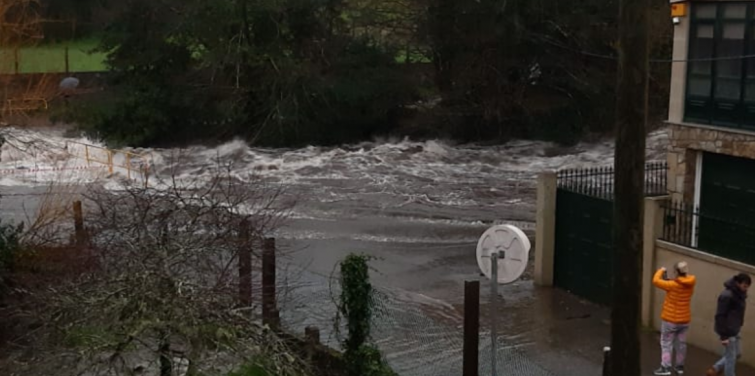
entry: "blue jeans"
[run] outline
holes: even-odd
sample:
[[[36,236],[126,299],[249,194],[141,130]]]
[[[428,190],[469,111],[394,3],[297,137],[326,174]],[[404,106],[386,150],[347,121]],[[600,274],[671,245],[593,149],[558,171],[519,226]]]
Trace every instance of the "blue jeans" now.
[[[729,342],[725,348],[724,353],[722,357],[719,361],[715,363],[714,367],[717,372],[721,372],[723,370],[725,376],[735,376],[735,369],[737,360],[741,355],[740,336],[728,338]]]

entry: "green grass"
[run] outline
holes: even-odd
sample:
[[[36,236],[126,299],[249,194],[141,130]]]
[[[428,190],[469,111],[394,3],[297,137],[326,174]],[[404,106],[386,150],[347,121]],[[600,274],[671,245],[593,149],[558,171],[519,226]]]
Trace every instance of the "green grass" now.
[[[228,376],[269,376],[270,374],[262,367],[258,365],[243,365],[239,370],[229,373]]]
[[[92,38],[65,42],[44,44],[31,47],[21,48],[18,53],[19,73],[60,73],[65,72],[65,47],[69,48],[69,72],[102,72],[107,70],[105,53],[89,53],[98,45],[98,39]],[[0,74],[15,73],[15,59],[13,50],[0,50]],[[417,52],[412,52],[410,58],[412,62],[426,63],[432,61],[429,57]],[[398,63],[407,63],[406,51],[400,51],[395,58]]]
[[[429,63],[433,60],[428,56],[420,52],[412,52],[407,58],[406,51],[401,51],[395,56],[395,61],[400,64],[407,63],[407,61],[411,61],[413,63]]]
[[[94,326],[80,326],[69,329],[65,335],[64,342],[67,346],[76,348],[87,347],[95,347],[111,345],[118,343],[118,338],[113,334],[108,332],[105,328]]]
[[[105,63],[106,54],[102,53],[90,53],[98,44],[97,39],[82,39],[73,41],[58,43],[43,44],[36,46],[23,48],[18,51],[18,57],[19,73],[56,73],[65,72],[65,47],[69,48],[69,72],[98,72],[107,70]],[[0,73],[15,73],[15,62],[14,51],[6,50],[0,50]]]

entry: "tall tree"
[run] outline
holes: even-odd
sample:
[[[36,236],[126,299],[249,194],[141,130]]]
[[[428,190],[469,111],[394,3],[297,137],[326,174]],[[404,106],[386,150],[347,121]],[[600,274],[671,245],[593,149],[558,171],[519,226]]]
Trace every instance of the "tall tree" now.
[[[151,144],[199,139],[220,139],[240,136],[270,145],[321,144],[346,142],[363,139],[391,127],[394,114],[410,101],[413,92],[407,76],[399,68],[393,48],[375,43],[370,34],[354,36],[343,14],[356,13],[343,1],[296,0],[266,1],[236,0],[123,0],[126,4],[108,26],[103,36],[100,50],[108,54],[108,64],[122,94],[113,108],[91,117],[90,129],[109,141],[131,144]]]
[[[489,139],[504,136],[549,138],[565,142],[576,142],[584,132],[603,132],[612,130],[615,105],[616,63],[610,58],[616,55],[617,11],[619,0],[587,0],[572,2],[553,0],[465,1],[451,0],[413,0],[427,3],[427,22],[420,31],[426,33],[426,43],[432,50],[431,56],[436,69],[436,81],[450,120],[457,120],[451,130],[455,137]],[[668,4],[658,3],[649,9],[653,22],[653,42],[655,55],[661,58],[670,56],[670,39],[671,24],[668,19]],[[664,112],[668,86],[669,65],[659,64],[653,66],[652,92],[658,115]]]
[[[650,0],[621,0],[620,5],[619,28],[619,53],[616,122],[614,229],[615,248],[614,271],[614,297],[612,309],[612,330],[611,339],[612,353],[611,376],[640,376],[640,325],[643,228],[642,227],[644,186],[645,145],[648,102],[648,13],[651,4]]]

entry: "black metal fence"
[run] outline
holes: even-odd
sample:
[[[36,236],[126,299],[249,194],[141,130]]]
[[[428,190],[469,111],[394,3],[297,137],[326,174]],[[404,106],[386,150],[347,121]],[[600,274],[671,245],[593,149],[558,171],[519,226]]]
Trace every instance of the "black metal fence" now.
[[[675,202],[668,201],[662,204],[664,214],[663,221],[663,230],[660,239],[679,245],[692,248],[696,248],[698,243],[699,225],[699,218],[700,214],[697,208],[691,205],[680,202]]]
[[[664,214],[663,229],[661,240],[702,251],[713,255],[749,264],[755,266],[755,225],[724,218],[716,217],[708,215],[692,205],[678,202],[666,202],[663,206]]]
[[[599,168],[576,169],[569,169],[558,171],[558,187],[570,191],[607,200],[613,200],[614,196],[614,167],[597,167]],[[654,162],[646,164],[645,170],[645,196],[661,196],[667,194],[667,163],[663,162]]]

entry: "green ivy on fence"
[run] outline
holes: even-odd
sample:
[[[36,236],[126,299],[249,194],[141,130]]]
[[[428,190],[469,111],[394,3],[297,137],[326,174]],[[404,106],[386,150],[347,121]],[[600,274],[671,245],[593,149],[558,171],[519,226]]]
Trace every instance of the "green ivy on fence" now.
[[[345,318],[347,323],[348,334],[342,344],[344,349],[344,356],[347,372],[350,376],[392,376],[396,375],[386,363],[378,349],[369,343],[372,319],[376,306],[375,292],[369,280],[369,262],[372,258],[368,256],[351,254],[340,263],[341,274],[340,278],[341,286],[341,291],[339,307],[339,314]],[[339,320],[335,320],[337,326]]]

